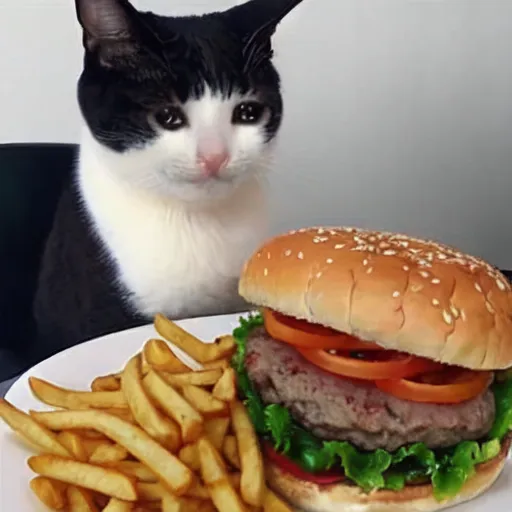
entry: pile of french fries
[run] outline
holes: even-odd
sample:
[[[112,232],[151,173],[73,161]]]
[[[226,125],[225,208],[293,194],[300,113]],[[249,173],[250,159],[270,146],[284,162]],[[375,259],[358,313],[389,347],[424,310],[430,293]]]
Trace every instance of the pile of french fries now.
[[[0,417],[36,453],[26,461],[36,476],[30,482],[30,488],[49,509],[73,512],[123,512],[127,511],[200,512],[216,511],[225,512],[257,511],[266,512],[291,512],[290,508],[267,487],[260,446],[244,405],[237,399],[235,373],[228,363],[236,347],[232,336],[219,337],[214,343],[205,344],[162,315],[156,315],[154,324],[162,339],[148,339],[140,353],[135,354],[118,373],[97,377],[90,385],[91,390],[69,390],[35,377],[30,378],[30,389],[37,399],[55,409],[48,411],[21,411],[5,400],[0,400]],[[167,341],[186,352],[199,366],[193,371],[177,357]]]

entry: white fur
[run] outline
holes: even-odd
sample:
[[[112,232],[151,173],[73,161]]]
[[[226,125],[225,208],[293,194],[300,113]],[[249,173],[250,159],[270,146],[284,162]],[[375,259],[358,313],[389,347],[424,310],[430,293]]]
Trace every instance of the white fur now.
[[[174,318],[218,313],[228,311],[239,303],[237,295],[237,280],[245,260],[266,235],[266,201],[261,177],[270,160],[271,146],[265,143],[261,126],[231,126],[231,111],[240,98],[221,99],[209,94],[200,100],[187,103],[184,107],[191,126],[178,132],[162,131],[157,141],[148,146],[121,154],[110,150],[96,141],[88,130],[84,130],[79,165],[79,184],[84,203],[95,224],[96,229],[118,266],[120,280],[132,294],[132,307],[146,315],[162,312]],[[196,161],[197,152],[205,144],[224,144],[232,156],[219,179],[204,180]]]

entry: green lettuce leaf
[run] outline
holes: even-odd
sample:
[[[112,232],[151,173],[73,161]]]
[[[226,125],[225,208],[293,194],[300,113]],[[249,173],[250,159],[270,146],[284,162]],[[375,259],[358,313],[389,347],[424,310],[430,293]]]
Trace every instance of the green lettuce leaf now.
[[[378,449],[372,452],[360,452],[354,446],[347,442],[341,442],[332,441],[324,443],[324,449],[330,456],[329,462],[331,467],[336,462],[336,458],[339,457],[346,476],[354,482],[366,492],[385,487],[385,479],[383,473],[390,467],[392,460],[391,454],[384,450]]]
[[[366,492],[376,489],[400,490],[408,483],[432,482],[435,498],[440,501],[456,496],[466,481],[474,474],[476,465],[490,460],[498,455],[501,447],[500,442],[512,427],[512,374],[502,373],[491,388],[494,393],[496,405],[495,421],[487,439],[479,441],[464,441],[449,449],[431,450],[423,442],[402,447],[392,453],[380,449],[372,452],[360,451],[349,442],[323,441],[295,422],[291,414],[284,406],[277,404],[265,405],[250,379],[245,368],[246,342],[251,330],[264,324],[260,314],[240,319],[240,325],[232,332],[237,344],[237,350],[231,363],[237,374],[239,392],[246,406],[257,433],[305,470],[313,473],[334,468],[342,469],[346,477]]]
[[[264,412],[265,418],[265,425],[273,440],[276,449],[286,454],[290,451],[292,435],[293,435],[292,426],[292,419],[289,411],[285,408],[277,404],[273,404],[266,407]]]
[[[496,415],[494,423],[488,437],[500,439],[501,441],[508,431],[512,430],[512,378],[509,379],[499,382],[495,382],[492,387],[495,398],[496,410]]]

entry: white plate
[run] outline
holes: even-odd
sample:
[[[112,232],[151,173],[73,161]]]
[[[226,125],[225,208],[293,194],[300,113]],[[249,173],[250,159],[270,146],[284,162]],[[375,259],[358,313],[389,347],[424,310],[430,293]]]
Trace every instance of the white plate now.
[[[36,376],[50,381],[58,385],[78,389],[85,389],[96,376],[111,373],[120,369],[127,360],[140,349],[147,339],[158,336],[152,326],[145,326],[99,338],[66,350],[37,365],[24,374],[13,386],[5,398],[26,412],[30,409],[41,410],[48,409],[34,398],[29,390],[28,381],[29,376]],[[48,512],[48,509],[37,500],[28,487],[28,482],[34,475],[25,463],[31,452],[21,444],[6,426],[0,422],[0,512]],[[455,512],[510,512],[512,508],[512,463],[509,457],[509,462],[498,480],[490,490],[482,496],[466,504],[460,505],[451,509]],[[217,336],[231,332],[238,323],[239,314],[222,316],[190,319],[179,322],[182,327],[204,340],[212,340]]]
[[[7,400],[24,411],[49,409],[34,398],[29,390],[28,381],[29,376],[36,376],[61,386],[86,390],[96,376],[112,373],[121,369],[126,361],[138,351],[149,338],[159,337],[152,325],[149,325],[113,334],[78,345],[55,355],[27,371],[13,386],[6,395]],[[32,453],[18,441],[16,436],[0,421],[0,512],[46,512],[50,511],[31,492],[28,485],[30,479],[35,476],[26,464],[26,460]],[[178,322],[183,328],[205,341],[213,341],[216,336],[230,333],[238,324],[239,315],[220,316],[191,319]]]

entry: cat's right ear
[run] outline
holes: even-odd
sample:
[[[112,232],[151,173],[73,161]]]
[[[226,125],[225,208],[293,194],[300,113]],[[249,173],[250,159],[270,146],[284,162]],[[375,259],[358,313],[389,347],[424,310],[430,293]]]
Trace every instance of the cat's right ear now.
[[[134,39],[134,23],[137,12],[133,6],[126,0],[75,0],[76,9],[78,20],[83,30],[83,40],[84,46],[87,50],[92,51],[103,45],[113,45],[118,44],[125,45]]]

